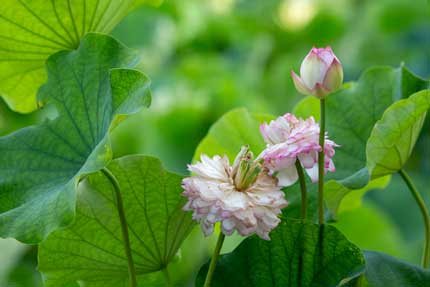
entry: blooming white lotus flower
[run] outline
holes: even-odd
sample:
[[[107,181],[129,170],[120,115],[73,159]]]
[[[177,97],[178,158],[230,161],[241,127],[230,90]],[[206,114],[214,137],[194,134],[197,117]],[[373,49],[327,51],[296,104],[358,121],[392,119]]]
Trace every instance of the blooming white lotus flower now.
[[[260,126],[260,130],[264,139],[267,144],[267,148],[263,151],[259,157],[263,159],[266,167],[274,174],[278,177],[280,186],[289,186],[297,182],[298,176],[295,164],[297,158],[313,182],[318,182],[318,152],[322,150],[319,141],[320,126],[316,123],[313,117],[306,119],[297,118],[292,114],[287,113],[283,116],[279,117],[268,124],[265,123]],[[332,158],[335,153],[334,147],[339,145],[328,139],[326,134],[324,149],[325,151],[325,171],[335,172],[335,167]]]
[[[221,229],[224,234],[230,235],[236,230],[241,236],[247,236],[255,233],[265,240],[269,240],[269,232],[279,224],[280,220],[278,216],[281,212],[281,208],[288,206],[284,194],[277,183],[277,179],[269,175],[267,169],[262,168],[261,163],[253,160],[253,156],[248,147],[243,147],[231,167],[228,157],[215,156],[211,158],[203,154],[200,161],[188,167],[193,174],[183,180],[184,196],[189,199],[183,209],[187,211],[194,211],[193,218],[199,222],[206,236],[212,233],[216,222],[221,222]]]
[[[301,93],[305,95],[312,95],[318,98],[323,98],[330,93],[334,92],[342,85],[343,77],[343,69],[341,63],[333,52],[330,46],[325,47],[327,48],[317,48],[313,47],[303,61],[300,68],[300,77],[293,71],[290,72],[296,89]]]

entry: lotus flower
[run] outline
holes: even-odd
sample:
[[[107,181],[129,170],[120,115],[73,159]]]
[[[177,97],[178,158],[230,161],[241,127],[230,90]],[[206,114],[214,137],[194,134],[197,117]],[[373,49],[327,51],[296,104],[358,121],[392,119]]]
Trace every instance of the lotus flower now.
[[[279,185],[284,187],[292,185],[297,181],[298,177],[297,171],[295,165],[297,158],[313,182],[318,182],[318,152],[322,150],[319,141],[320,126],[316,123],[313,117],[306,119],[297,118],[293,115],[288,113],[267,124],[266,122],[260,126],[260,130],[267,145],[266,149],[258,156],[264,160],[264,165],[270,170],[270,174],[276,174],[279,181]],[[326,134],[324,149],[325,151],[325,171],[335,172],[335,167],[332,158],[335,153],[334,147],[339,145],[328,139]]]
[[[303,61],[300,68],[300,77],[293,71],[290,72],[296,89],[302,94],[315,96],[318,98],[323,98],[329,94],[339,89],[343,81],[343,69],[340,62],[333,52],[330,46],[323,48],[317,48],[313,47]]]
[[[193,211],[193,219],[199,222],[206,236],[212,233],[216,222],[221,222],[221,229],[224,234],[229,235],[236,231],[244,237],[255,233],[265,240],[270,240],[269,232],[279,224],[280,220],[277,216],[281,213],[281,209],[287,205],[284,195],[277,183],[277,179],[268,174],[268,170],[263,168],[259,162],[253,160],[252,154],[247,147],[243,147],[231,167],[227,156],[215,156],[211,158],[203,154],[201,157],[201,161],[188,166],[193,175],[183,180],[183,195],[189,199],[183,209],[187,211]]]

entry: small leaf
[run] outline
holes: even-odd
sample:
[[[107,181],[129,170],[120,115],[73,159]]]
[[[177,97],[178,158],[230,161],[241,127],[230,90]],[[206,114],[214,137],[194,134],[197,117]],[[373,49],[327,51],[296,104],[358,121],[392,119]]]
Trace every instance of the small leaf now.
[[[71,50],[77,48],[82,37],[88,32],[96,32],[109,33],[113,28],[130,10],[143,2],[142,0],[125,0],[121,1],[95,0],[57,0],[53,1],[41,0],[1,0],[0,10],[0,93],[13,110],[21,112],[29,112],[36,109],[36,92],[46,79],[44,67],[46,59],[51,55],[61,50]]]
[[[270,235],[272,240],[265,241],[255,236],[246,239],[231,253],[223,255],[219,258],[212,282],[212,287],[269,287],[281,286],[296,287],[318,286],[325,287],[332,287],[341,286],[361,274],[365,267],[364,259],[359,249],[351,243],[334,227],[325,225],[321,226],[303,221],[289,220],[281,223]],[[207,263],[200,271],[195,286],[203,286],[208,267]]]
[[[410,264],[385,254],[371,251],[365,251],[364,253],[366,261],[366,266],[365,277],[368,284],[363,286],[374,287],[416,287],[420,286],[421,287],[430,286],[430,270],[421,268],[417,266]]]
[[[59,287],[71,282],[78,281],[86,286],[100,286],[111,287],[128,286],[128,272],[117,209],[115,204],[112,185],[102,173],[98,172],[89,176],[84,182],[80,184],[76,217],[75,222],[66,229],[53,232],[41,245],[39,252],[39,268],[44,275],[46,286]],[[115,176],[119,183],[129,231],[132,253],[138,275],[163,269],[169,264],[177,252],[182,242],[194,226],[191,215],[181,210],[186,200],[181,195],[182,190],[181,185],[182,176],[166,171],[158,159],[150,157],[137,155],[124,157],[111,162],[108,168]]]
[[[0,222],[0,237],[14,237],[26,243],[36,243],[41,241],[52,231],[59,227],[68,225],[74,217],[76,196],[75,187],[82,176],[100,169],[110,161],[112,155],[109,139],[109,131],[128,115],[132,114],[149,105],[150,101],[149,82],[148,78],[138,71],[123,68],[133,66],[136,62],[136,55],[112,38],[98,34],[88,34],[83,40],[78,50],[69,52],[59,52],[48,59],[48,82],[39,90],[39,99],[49,104],[54,104],[59,116],[38,126],[27,127],[7,136],[0,138]]]
[[[406,99],[397,102],[390,106],[384,113],[382,119],[376,123],[368,140],[366,149],[367,161],[367,167],[373,178],[377,178],[389,174],[395,173],[401,169],[409,158],[412,152],[424,122],[427,112],[430,107],[430,90],[424,90],[413,95]]]

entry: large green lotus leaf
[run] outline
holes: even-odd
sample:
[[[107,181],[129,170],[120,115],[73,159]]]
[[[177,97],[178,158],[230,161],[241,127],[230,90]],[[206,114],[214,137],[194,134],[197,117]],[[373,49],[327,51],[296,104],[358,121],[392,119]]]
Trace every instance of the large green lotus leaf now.
[[[325,225],[321,226],[307,222],[295,220],[288,220],[283,222],[270,234],[271,240],[265,241],[255,236],[247,238],[231,253],[223,255],[219,258],[212,282],[212,287],[253,287],[273,287],[278,286],[299,287],[332,287],[341,286],[362,273],[365,267],[365,262],[360,250],[346,239],[335,227]],[[201,268],[195,286],[203,286],[208,267],[207,263]]]
[[[370,175],[367,168],[366,149],[367,141],[376,122],[380,120],[385,110],[395,101],[408,96],[429,86],[428,82],[419,78],[402,66],[398,69],[387,67],[374,67],[365,71],[358,81],[346,84],[343,89],[329,96],[326,101],[327,122],[326,127],[330,138],[341,145],[336,151],[334,159],[336,167],[336,172],[327,174],[326,194],[330,215],[335,218],[340,203],[343,197],[352,190],[363,189],[369,190],[374,184],[370,183]],[[319,107],[314,97],[309,97],[302,100],[295,108],[295,114],[305,117],[312,115],[319,119]]]
[[[0,7],[0,93],[13,110],[21,112],[29,112],[35,109],[37,105],[36,96],[37,89],[45,82],[47,76],[44,69],[46,59],[51,55],[61,50],[71,50],[77,48],[82,37],[88,32],[96,32],[109,33],[118,22],[127,14],[129,10],[147,1],[137,0],[121,0],[117,1],[101,0],[2,0]]]
[[[367,167],[373,178],[375,178],[390,174],[395,173],[401,169],[409,158],[415,145],[417,139],[421,131],[427,112],[430,107],[430,90],[425,90],[412,95],[408,98],[396,102],[387,109],[383,115],[382,119],[377,122],[368,140],[366,148],[367,160]]]
[[[83,38],[79,48],[75,51],[58,53],[50,57],[47,62],[48,82],[40,89],[38,97],[41,101],[54,105],[58,113],[56,119],[46,120],[42,125],[27,127],[0,139],[0,237],[14,237],[26,243],[37,243],[46,237],[52,230],[70,223],[74,217],[76,196],[75,188],[82,175],[96,171],[105,166],[111,159],[111,151],[108,131],[128,115],[136,112],[150,104],[149,79],[138,71],[125,68],[132,67],[136,62],[136,55],[109,36],[97,34],[89,34]]]
[[[430,270],[421,268],[385,254],[371,251],[365,251],[364,253],[366,261],[366,270],[364,275],[366,280],[362,280],[362,283],[355,286],[370,287],[388,287],[386,286],[395,287],[426,287],[430,286]]]
[[[125,256],[120,224],[112,185],[102,172],[98,172],[89,176],[79,185],[78,192],[77,214],[74,223],[65,229],[53,232],[41,245],[39,252],[39,268],[44,275],[46,286],[60,287],[74,281],[78,281],[86,286],[103,286],[110,287],[129,286],[128,279],[127,260]],[[163,269],[172,261],[182,242],[191,230],[194,225],[190,214],[181,210],[187,200],[181,196],[182,189],[181,184],[182,176],[166,171],[157,158],[138,155],[124,157],[113,161],[107,166],[117,179],[119,184],[129,231],[132,253],[138,275],[144,274]],[[146,276],[142,276],[139,280],[143,281]]]

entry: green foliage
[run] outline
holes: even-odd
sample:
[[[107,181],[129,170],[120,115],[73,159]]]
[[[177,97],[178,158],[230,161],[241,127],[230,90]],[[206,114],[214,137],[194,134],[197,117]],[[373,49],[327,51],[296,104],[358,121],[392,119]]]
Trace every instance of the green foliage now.
[[[84,282],[85,286],[128,286],[127,261],[124,254],[124,248],[113,188],[111,184],[101,171],[89,176],[84,182],[80,184],[78,194],[77,215],[74,223],[66,229],[54,232],[41,244],[39,256],[39,268],[44,274],[46,286],[61,286],[74,281]],[[113,160],[108,167],[118,180],[127,220],[133,257],[138,274],[144,274],[164,269],[173,259],[182,242],[189,233],[194,225],[190,215],[181,210],[186,200],[180,195],[182,191],[181,184],[182,176],[166,171],[162,166],[160,161],[156,158],[136,155]]]
[[[430,286],[430,271],[407,263],[385,254],[369,251],[365,251],[364,253],[366,261],[366,266],[365,277],[367,282],[358,286],[379,287],[384,287],[388,286],[393,287],[405,287]]]
[[[107,1],[103,0],[2,0],[0,7],[0,97],[0,133],[5,134],[48,118],[43,124],[27,128],[0,139],[0,236],[13,236],[25,242],[36,243],[61,226],[41,247],[41,265],[48,286],[128,286],[127,263],[116,256],[125,256],[111,186],[97,170],[108,165],[112,158],[132,153],[156,154],[168,167],[182,172],[191,160],[195,147],[212,123],[229,109],[246,106],[250,111],[286,113],[301,96],[294,89],[289,75],[291,67],[296,70],[310,45],[332,45],[344,66],[347,79],[355,79],[362,70],[374,63],[396,65],[401,59],[423,75],[428,75],[429,27],[428,6],[410,5],[409,0],[347,1],[332,6],[326,1],[286,1],[272,0],[226,1],[210,0],[168,1],[158,9],[143,7],[121,24],[115,36],[138,47],[146,60],[141,65],[151,72],[159,99],[151,113],[144,112],[118,129],[111,149],[110,132],[123,118],[149,104],[148,79],[132,68],[138,61],[135,55],[108,37],[93,34],[94,42],[83,37],[90,31],[109,33],[128,11],[148,0]],[[334,159],[338,172],[329,174],[325,187],[325,201],[331,220],[339,213],[337,228],[358,247],[380,251],[414,261],[422,242],[420,224],[411,224],[419,219],[411,198],[394,176],[390,186],[391,174],[405,166],[427,185],[429,136],[420,129],[429,129],[424,117],[429,106],[429,92],[415,92],[429,88],[429,83],[402,68],[376,68],[366,71],[358,82],[346,83],[343,90],[328,99],[328,131],[330,138],[341,144]],[[181,176],[166,172],[157,159],[137,156],[118,159],[109,166],[125,187],[126,210],[139,278],[139,286],[168,286],[161,268],[168,264],[173,286],[190,286],[193,275],[206,253],[212,238],[204,238],[198,226],[175,260],[171,259],[189,230],[184,226],[177,239],[168,222],[185,222],[175,214],[167,220],[167,211],[179,213],[184,200],[179,196]],[[427,286],[430,278],[427,271],[379,253],[366,252],[367,279],[316,284],[305,282],[314,269],[298,263],[314,252],[317,226],[290,220],[300,215],[300,192],[297,184],[284,190],[290,205],[283,210],[281,226],[272,233],[273,242],[265,242],[255,237],[248,238],[233,253],[223,256],[216,284],[246,286],[286,285],[303,274],[301,285],[328,286]],[[259,134],[259,123],[274,119],[239,109],[226,114],[211,129],[194,154],[194,161],[202,154],[227,154],[232,161],[242,144],[249,144],[256,155],[266,146]],[[0,286],[40,286],[40,275],[35,268],[36,247],[29,256],[3,254],[6,247],[1,249]],[[387,213],[404,227],[402,236],[378,208],[361,203],[363,195],[370,189],[387,189],[373,194],[378,196],[380,205],[396,200]],[[318,116],[319,102],[310,98],[300,102],[294,110],[303,116]],[[328,246],[356,248],[331,227],[326,226]],[[308,219],[315,219],[317,187],[308,180]],[[342,265],[328,267],[360,274],[361,258],[357,267],[343,263],[355,256],[341,255]],[[172,209],[165,205],[160,185],[170,182]],[[152,200],[143,208],[131,199],[134,190]],[[228,238],[223,250],[232,250],[244,238],[237,235]],[[152,168],[156,181],[137,175],[136,169]],[[25,115],[12,112],[7,106],[16,111],[28,113],[40,105],[44,110]],[[49,82],[36,98],[37,90],[49,76]],[[296,247],[310,247],[306,253]],[[324,268],[323,275],[334,274]],[[43,70],[48,59],[48,73]],[[202,269],[199,284],[205,277]],[[272,270],[275,284],[270,283]],[[70,53],[58,51],[79,49]]]
[[[97,34],[87,34],[77,51],[57,53],[48,59],[48,82],[40,89],[38,97],[41,101],[55,105],[58,115],[55,119],[47,120],[41,125],[24,128],[10,135],[0,138],[0,203],[0,237],[14,237],[23,242],[34,243],[41,241],[54,229],[69,224],[74,217],[76,196],[75,187],[82,176],[98,170],[106,165],[111,160],[111,150],[109,140],[109,131],[128,115],[136,112],[150,104],[149,79],[137,70],[126,69],[136,63],[136,55],[110,37]]]
[[[364,259],[359,249],[351,243],[334,227],[325,225],[321,226],[303,221],[290,220],[281,223],[270,235],[272,240],[265,241],[255,236],[248,238],[242,242],[236,250],[229,254],[223,255],[219,259],[212,283],[213,287],[225,287],[278,286],[301,287],[311,286],[332,287],[341,286],[361,274],[364,270]],[[196,286],[203,286],[204,279],[208,268],[208,263],[200,271],[197,279]]]
[[[368,140],[366,148],[367,162],[367,167],[372,177],[375,178],[397,172],[402,168],[410,156],[420,133],[428,110],[430,106],[430,90],[424,90],[413,95],[406,99],[397,102],[390,106],[384,113],[382,119],[377,122]]]
[[[70,50],[78,48],[81,38],[88,32],[94,32],[109,33],[118,22],[133,8],[145,1],[139,0],[110,1],[106,0],[89,1],[83,0],[57,0],[53,1],[39,0],[3,0],[0,7],[0,92],[13,110],[21,112],[29,112],[36,109],[36,91],[45,81],[47,76],[44,69],[46,59],[51,55],[61,50]]]

